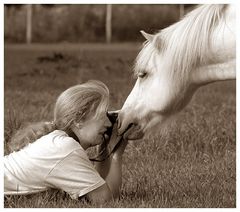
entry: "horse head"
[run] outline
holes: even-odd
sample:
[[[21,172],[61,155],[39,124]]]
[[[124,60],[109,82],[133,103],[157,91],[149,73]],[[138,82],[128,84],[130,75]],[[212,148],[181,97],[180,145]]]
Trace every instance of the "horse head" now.
[[[181,21],[169,27],[154,35],[148,34],[142,31],[141,32],[147,41],[136,59],[134,74],[137,78],[136,82],[119,113],[119,133],[121,134],[127,131],[128,139],[138,139],[149,133],[153,133],[153,129],[159,129],[168,120],[184,108],[188,104],[196,90],[201,86],[215,81],[224,80],[235,79],[235,47],[234,18],[232,15],[226,16],[226,9],[224,5],[207,5],[197,9]],[[229,27],[222,27],[226,22]],[[224,16],[224,20],[220,17]]]

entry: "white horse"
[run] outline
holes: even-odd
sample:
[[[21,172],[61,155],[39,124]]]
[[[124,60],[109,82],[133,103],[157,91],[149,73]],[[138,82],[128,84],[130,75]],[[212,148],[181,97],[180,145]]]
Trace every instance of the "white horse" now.
[[[154,126],[162,126],[166,121],[184,108],[188,104],[196,90],[201,86],[217,81],[236,79],[236,70],[235,59],[236,55],[235,26],[235,7],[232,5],[203,5],[190,12],[187,16],[180,21],[162,30],[155,35],[151,35],[141,31],[143,35],[147,40],[139,54],[136,60],[135,69],[135,73],[137,80],[134,87],[125,102],[119,113],[119,131],[120,135],[128,129],[128,139],[139,139],[148,132],[152,132]]]

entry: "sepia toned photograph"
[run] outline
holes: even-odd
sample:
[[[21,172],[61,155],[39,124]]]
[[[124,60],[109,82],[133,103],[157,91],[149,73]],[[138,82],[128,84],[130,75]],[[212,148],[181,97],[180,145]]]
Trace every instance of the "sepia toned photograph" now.
[[[4,208],[236,208],[236,9],[235,4],[144,4],[4,4],[4,124],[4,153],[3,157],[4,171]]]

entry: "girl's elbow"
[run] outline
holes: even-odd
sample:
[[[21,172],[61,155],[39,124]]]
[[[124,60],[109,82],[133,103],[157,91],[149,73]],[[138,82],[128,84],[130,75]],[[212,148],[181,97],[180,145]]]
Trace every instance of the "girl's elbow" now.
[[[115,195],[114,196],[106,183],[105,184],[94,190],[90,192],[86,195],[87,198],[90,202],[99,203],[99,204],[109,201],[113,199]]]

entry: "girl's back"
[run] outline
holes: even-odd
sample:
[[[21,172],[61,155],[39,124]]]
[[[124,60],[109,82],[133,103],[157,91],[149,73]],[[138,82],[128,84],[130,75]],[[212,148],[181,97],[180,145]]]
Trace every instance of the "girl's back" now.
[[[4,169],[5,177],[4,175],[5,185],[5,194],[14,194],[12,193],[22,194],[40,192],[38,191],[46,190],[46,186],[45,179],[58,163],[59,163],[75,150],[81,151],[81,155],[84,157],[88,157],[85,152],[77,141],[70,137],[64,132],[60,130],[56,130],[44,136],[43,136],[34,142],[29,144],[21,150],[10,154],[4,157]]]

